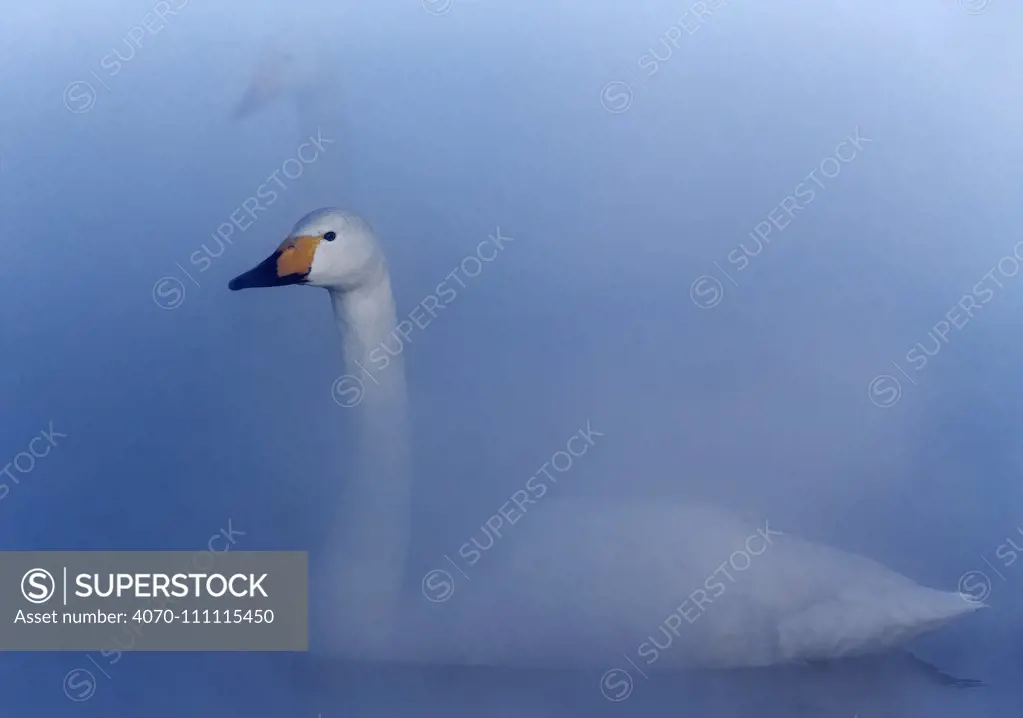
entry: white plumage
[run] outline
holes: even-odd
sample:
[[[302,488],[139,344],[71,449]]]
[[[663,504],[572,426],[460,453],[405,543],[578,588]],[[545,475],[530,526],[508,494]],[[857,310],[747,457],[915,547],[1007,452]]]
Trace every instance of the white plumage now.
[[[328,289],[343,340],[347,375],[358,376],[368,368],[375,378],[363,381],[365,394],[356,410],[360,426],[357,462],[329,549],[330,561],[320,566],[313,590],[313,644],[320,653],[347,658],[463,665],[601,667],[624,656],[651,669],[704,667],[733,668],[841,658],[886,651],[981,606],[955,593],[925,588],[869,559],[795,538],[769,522],[751,524],[716,509],[697,506],[546,499],[533,508],[471,584],[442,605],[428,602],[420,593],[401,593],[410,537],[409,508],[412,488],[403,356],[391,356],[383,367],[374,354],[395,330],[396,314],[384,253],[369,226],[350,213],[328,209],[309,214],[293,229],[291,237],[337,237],[319,242],[303,283]]]

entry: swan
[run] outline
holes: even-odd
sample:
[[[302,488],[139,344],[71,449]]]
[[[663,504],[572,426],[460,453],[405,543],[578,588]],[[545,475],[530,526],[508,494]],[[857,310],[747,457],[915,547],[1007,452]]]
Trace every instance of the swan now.
[[[397,317],[386,256],[370,224],[351,212],[326,207],[304,216],[269,257],[229,282],[230,290],[296,285],[326,288],[341,337],[347,385],[342,391],[359,393],[357,459],[327,545],[327,559],[313,569],[311,651],[343,659],[471,666],[605,668],[627,661],[644,669],[740,668],[843,659],[901,649],[910,639],[984,607],[956,593],[925,587],[869,559],[792,537],[769,522],[751,523],[712,507],[658,503],[562,500],[552,496],[532,507],[483,574],[460,586],[451,600],[438,604],[405,587],[412,485],[407,397],[402,354],[385,349],[396,346]]]
[[[308,37],[310,31],[306,28],[282,31],[266,44],[260,54],[246,89],[233,108],[232,119],[239,120],[248,119],[276,102],[286,102],[294,105],[299,120],[305,127],[310,119],[322,121],[321,112],[329,109],[335,115],[339,105],[340,79],[321,44]]]

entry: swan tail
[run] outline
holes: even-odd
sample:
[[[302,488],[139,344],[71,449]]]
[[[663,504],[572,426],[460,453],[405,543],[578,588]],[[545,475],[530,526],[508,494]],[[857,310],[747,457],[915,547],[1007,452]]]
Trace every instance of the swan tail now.
[[[986,607],[983,603],[969,600],[957,593],[918,587],[913,590],[881,595],[846,595],[823,601],[784,620],[779,626],[779,646],[783,660],[825,660],[884,652],[901,646],[917,636],[937,629],[955,619]]]
[[[973,599],[959,592],[942,591],[924,588],[925,595],[920,598],[920,620],[923,629],[921,632],[932,630],[958,617],[968,615],[982,609],[988,608],[987,604]]]

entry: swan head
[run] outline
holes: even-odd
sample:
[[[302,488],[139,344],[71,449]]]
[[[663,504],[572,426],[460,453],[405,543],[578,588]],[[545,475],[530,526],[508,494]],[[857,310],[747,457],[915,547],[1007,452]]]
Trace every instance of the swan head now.
[[[371,285],[387,273],[384,255],[372,230],[367,223],[355,214],[334,208],[325,208],[310,213],[298,221],[288,236],[272,254],[255,267],[230,281],[229,286],[231,290],[292,285],[302,285],[322,287],[332,291],[347,292]]]
[[[254,114],[283,97],[297,98],[315,92],[321,75],[321,64],[317,53],[308,49],[308,39],[289,36],[281,39],[264,51],[249,86],[235,108],[234,119],[242,119]]]

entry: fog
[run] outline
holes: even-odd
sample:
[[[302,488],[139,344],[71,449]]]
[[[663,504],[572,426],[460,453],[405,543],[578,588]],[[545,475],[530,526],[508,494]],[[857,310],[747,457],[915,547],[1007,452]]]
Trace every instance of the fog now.
[[[320,661],[307,654],[118,652],[8,653],[3,657],[4,715],[478,716],[617,715],[801,716],[1018,715],[1023,533],[1018,365],[1023,355],[1018,186],[1023,108],[1019,93],[1021,7],[997,0],[700,2],[599,2],[167,0],[172,12],[154,20],[151,0],[6,2],[0,36],[4,75],[0,136],[4,409],[0,537],[3,550],[206,550],[211,536],[230,535],[235,550],[321,550],[353,442],[353,413],[339,401],[340,345],[325,292],[299,286],[231,294],[227,281],[266,258],[305,213],[325,205],[356,211],[374,226],[388,255],[399,318],[404,319],[446,280],[457,296],[404,343],[415,474],[406,592],[417,597],[430,571],[451,570],[456,602],[501,571],[499,556],[529,535],[533,511],[502,531],[474,577],[448,563],[575,433],[600,432],[550,493],[613,508],[631,501],[711,504],[779,531],[874,559],[924,586],[982,595],[990,607],[912,641],[912,654],[950,675],[984,681],[984,688],[952,689],[914,670],[900,652],[831,664],[636,676],[626,699],[609,700],[601,669],[429,666]],[[266,50],[282,38],[337,71],[327,113],[309,115],[284,98],[243,120],[231,117]],[[242,229],[235,218],[276,172],[276,199]],[[531,618],[511,601],[492,617],[499,631],[528,632]],[[647,636],[641,633],[595,663],[612,669]],[[544,620],[576,622],[602,597],[580,597],[577,608]],[[47,441],[46,455],[12,464],[39,435]],[[465,263],[499,236],[493,261]],[[228,244],[213,237],[224,224],[235,228]]]

